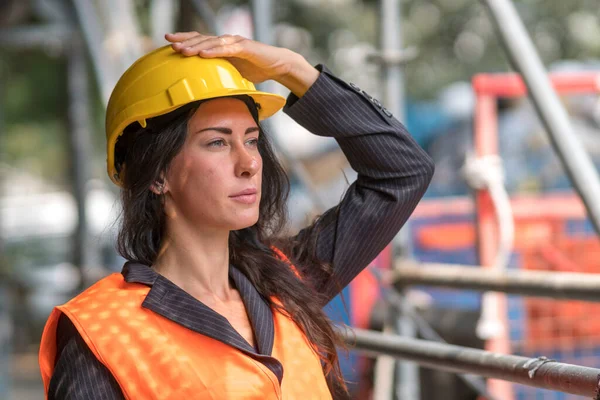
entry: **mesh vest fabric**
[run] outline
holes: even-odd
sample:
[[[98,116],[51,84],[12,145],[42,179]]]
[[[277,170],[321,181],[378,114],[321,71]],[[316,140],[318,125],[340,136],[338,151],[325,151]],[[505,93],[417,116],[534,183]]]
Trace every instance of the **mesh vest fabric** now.
[[[56,354],[56,328],[61,312],[67,315],[98,360],[108,368],[119,384],[126,399],[286,399],[331,399],[318,355],[313,351],[305,336],[298,327],[288,316],[274,310],[275,340],[271,356],[280,361],[283,366],[284,376],[280,386],[276,375],[259,361],[231,346],[193,331],[142,307],[143,302],[150,288],[142,284],[126,282],[121,274],[112,274],[97,283],[64,305],[55,308],[49,318],[42,337],[40,352],[40,367],[46,393],[53,373]]]

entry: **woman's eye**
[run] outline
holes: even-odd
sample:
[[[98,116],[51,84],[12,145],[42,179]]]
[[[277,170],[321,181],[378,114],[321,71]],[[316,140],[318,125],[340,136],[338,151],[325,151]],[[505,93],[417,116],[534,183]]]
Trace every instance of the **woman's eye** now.
[[[216,140],[209,143],[208,144],[209,147],[220,147],[225,145],[225,141],[222,139],[218,139],[220,140]]]
[[[258,138],[255,138],[248,140],[246,143],[251,146],[256,147],[258,144]]]

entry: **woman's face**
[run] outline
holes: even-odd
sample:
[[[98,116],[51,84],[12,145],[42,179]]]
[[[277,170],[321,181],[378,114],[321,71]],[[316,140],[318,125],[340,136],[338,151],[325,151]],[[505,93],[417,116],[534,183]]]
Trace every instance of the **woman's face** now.
[[[199,228],[223,230],[238,230],[254,225],[258,220],[261,195],[262,159],[258,150],[259,129],[245,103],[239,99],[229,98],[219,98],[202,103],[188,123],[186,140],[179,154],[174,158],[166,175],[164,190],[166,198],[165,211],[174,223],[190,223]]]

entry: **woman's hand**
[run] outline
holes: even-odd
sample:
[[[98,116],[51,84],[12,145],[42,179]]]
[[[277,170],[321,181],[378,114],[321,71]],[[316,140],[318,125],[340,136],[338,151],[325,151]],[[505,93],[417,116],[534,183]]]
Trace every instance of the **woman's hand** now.
[[[268,80],[274,80],[284,85],[300,98],[318,77],[319,72],[313,67],[300,55],[288,49],[271,46],[236,35],[209,36],[200,34],[196,32],[185,32],[181,33],[166,34],[165,38],[171,43],[174,50],[186,56],[199,56],[205,58],[224,58],[231,62],[245,78],[254,83],[258,83]]]

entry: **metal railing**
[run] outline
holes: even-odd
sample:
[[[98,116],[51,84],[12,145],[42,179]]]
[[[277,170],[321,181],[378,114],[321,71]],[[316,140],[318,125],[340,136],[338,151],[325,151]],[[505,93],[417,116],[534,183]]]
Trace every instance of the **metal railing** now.
[[[600,369],[586,367],[557,362],[544,357],[536,358],[530,358],[513,355],[499,354],[471,348],[404,337],[359,329],[338,329],[348,345],[359,351],[372,355],[386,355],[412,361],[424,366],[456,373],[468,373],[490,378],[494,378],[535,387],[559,391],[575,395],[586,396],[595,400],[600,400],[599,385]]]
[[[429,263],[416,266],[404,265],[393,272],[391,280],[394,286],[399,289],[409,285],[420,285],[479,291],[494,291],[528,296],[543,297],[550,297],[554,299],[567,299],[600,302],[600,275],[594,274],[562,272],[511,270],[504,272],[497,272],[474,266],[473,267],[448,264],[436,264]]]

